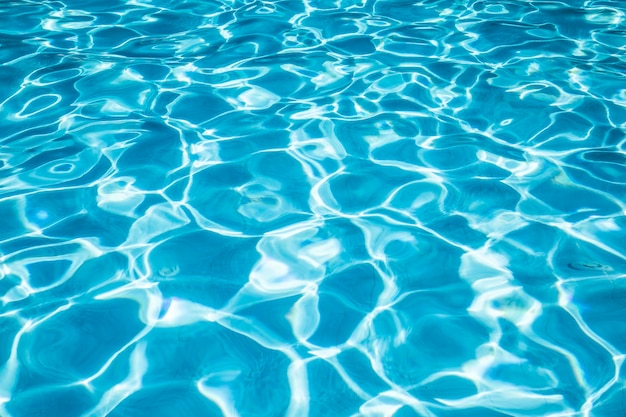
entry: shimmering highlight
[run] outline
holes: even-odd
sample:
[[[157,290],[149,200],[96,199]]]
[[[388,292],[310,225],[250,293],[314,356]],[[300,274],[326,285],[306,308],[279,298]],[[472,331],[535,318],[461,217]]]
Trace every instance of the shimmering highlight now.
[[[18,1],[0,5],[0,415],[8,417],[279,416],[506,416],[599,417],[624,415],[625,289],[626,114],[625,7],[615,1],[392,1],[380,0],[238,1]]]

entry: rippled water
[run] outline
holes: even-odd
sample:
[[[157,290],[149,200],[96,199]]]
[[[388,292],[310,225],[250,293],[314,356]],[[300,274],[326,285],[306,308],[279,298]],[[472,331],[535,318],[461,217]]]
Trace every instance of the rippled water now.
[[[1,417],[342,416],[626,416],[626,255],[626,5],[620,1],[424,1],[346,0],[292,1],[150,0],[16,1],[0,4],[0,413]]]

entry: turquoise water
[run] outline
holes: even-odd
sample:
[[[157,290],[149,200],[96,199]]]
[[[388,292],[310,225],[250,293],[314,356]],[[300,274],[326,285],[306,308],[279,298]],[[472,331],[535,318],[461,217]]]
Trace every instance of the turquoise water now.
[[[626,414],[626,4],[619,1],[426,1],[344,0],[296,1],[148,0],[16,1],[0,3],[0,417],[253,417],[434,416],[438,417],[569,416],[618,417]]]

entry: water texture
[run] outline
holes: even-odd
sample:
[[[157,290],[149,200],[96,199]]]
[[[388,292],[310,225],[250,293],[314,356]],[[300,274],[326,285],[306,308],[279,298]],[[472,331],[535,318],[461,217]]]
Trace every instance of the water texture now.
[[[430,416],[443,417],[566,416],[626,416],[626,34],[626,5],[620,1],[493,1],[315,0],[295,1],[150,0],[18,1],[0,3],[0,416],[5,417],[205,417]]]

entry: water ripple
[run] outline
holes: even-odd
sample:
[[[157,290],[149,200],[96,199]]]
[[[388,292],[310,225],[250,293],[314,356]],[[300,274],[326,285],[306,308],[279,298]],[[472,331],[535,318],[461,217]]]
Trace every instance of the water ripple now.
[[[18,1],[0,5],[0,388],[0,413],[4,416],[280,416],[612,416],[623,415],[626,293],[625,287],[626,115],[625,8],[616,1],[466,1],[309,0],[302,2],[232,1]]]

